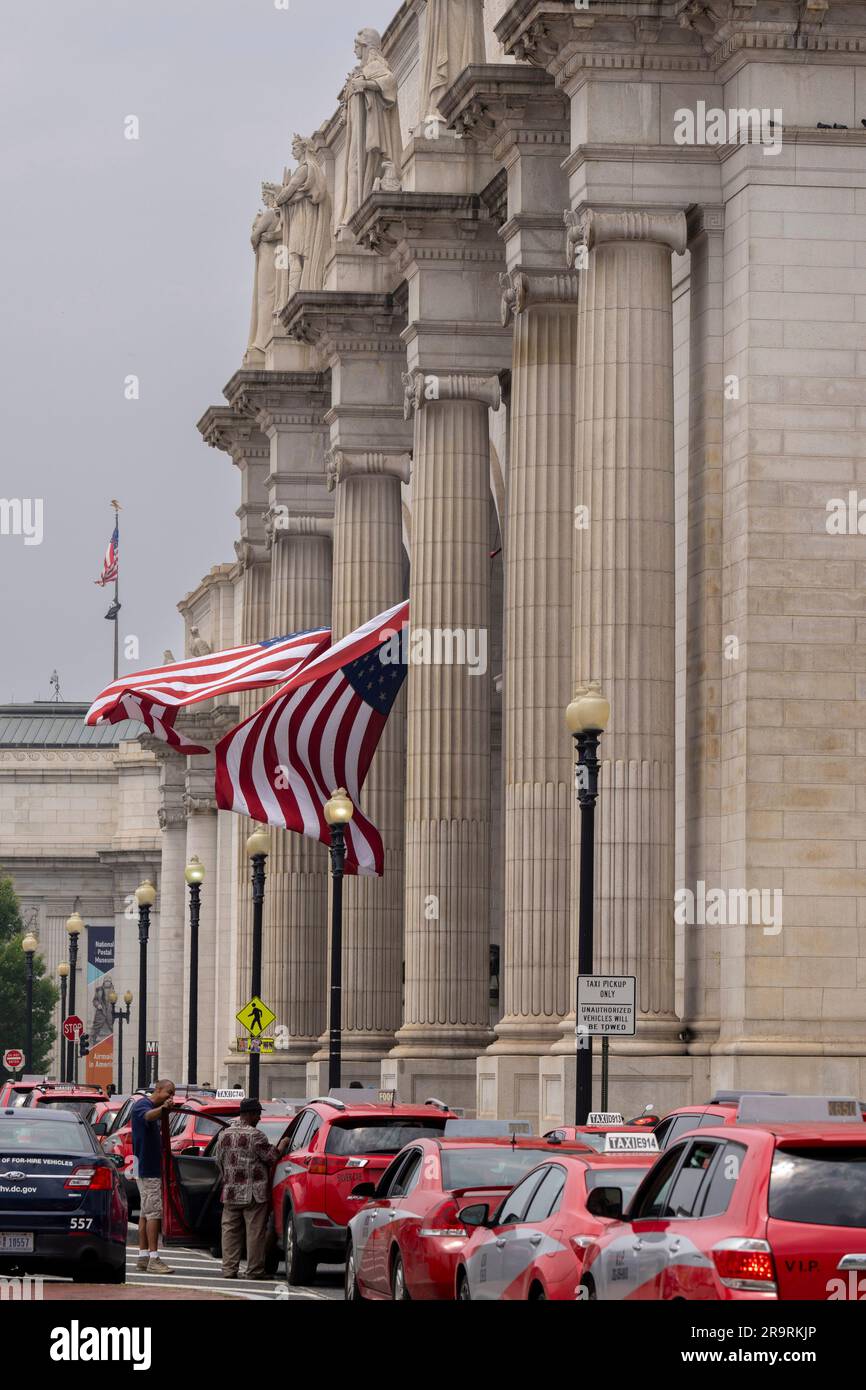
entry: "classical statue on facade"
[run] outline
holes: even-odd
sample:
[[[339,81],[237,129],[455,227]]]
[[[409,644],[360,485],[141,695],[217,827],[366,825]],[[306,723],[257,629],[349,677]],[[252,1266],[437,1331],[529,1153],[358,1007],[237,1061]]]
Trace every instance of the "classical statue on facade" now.
[[[439,110],[439,100],[467,65],[484,63],[486,59],[483,7],[483,0],[427,0],[421,72],[420,101],[420,122],[422,126],[431,121],[445,121]]]
[[[385,160],[400,168],[402,147],[397,100],[397,81],[381,50],[382,38],[374,28],[360,30],[355,42],[355,50],[360,62],[350,74],[340,96],[346,119],[345,164],[339,220],[339,226],[345,225],[373,190],[376,179],[382,177]]]
[[[283,185],[276,196],[276,206],[280,213],[282,244],[285,250],[284,264],[277,268],[276,309],[281,309],[298,290],[322,290],[324,281],[325,265],[331,242],[331,203],[325,175],[310,141],[296,134],[293,139],[292,151],[298,167],[290,176],[288,169],[284,171]]]
[[[201,637],[199,629],[197,625],[191,625],[190,630],[189,650],[192,657],[200,657],[212,654],[213,649],[206,639]]]
[[[262,198],[265,206],[253,223],[251,242],[255,257],[255,269],[250,332],[245,364],[255,350],[263,355],[273,331],[273,317],[276,306],[277,272],[276,251],[282,240],[281,218],[276,208],[276,198],[281,185],[262,183]]]

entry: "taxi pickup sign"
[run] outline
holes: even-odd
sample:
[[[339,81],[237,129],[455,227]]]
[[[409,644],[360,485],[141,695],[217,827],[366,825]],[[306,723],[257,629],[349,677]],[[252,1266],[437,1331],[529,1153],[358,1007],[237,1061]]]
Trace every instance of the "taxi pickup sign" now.
[[[609,1154],[658,1153],[659,1149],[658,1141],[653,1133],[618,1133],[614,1132],[606,1134],[604,1153]]]
[[[635,1017],[636,977],[609,977],[598,975],[580,975],[577,982],[577,1006],[576,1031],[578,1035],[613,1036],[633,1036],[636,1030]]]
[[[245,1090],[236,1088],[222,1088],[216,1090],[216,1100],[243,1100],[245,1097]]]
[[[587,1121],[588,1126],[621,1126],[625,1123],[622,1114],[617,1112],[599,1112],[590,1112]]]

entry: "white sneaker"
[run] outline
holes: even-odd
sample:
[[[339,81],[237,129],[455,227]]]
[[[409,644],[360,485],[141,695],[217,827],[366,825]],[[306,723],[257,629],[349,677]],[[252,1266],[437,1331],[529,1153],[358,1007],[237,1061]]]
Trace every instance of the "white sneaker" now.
[[[147,1273],[162,1274],[169,1274],[174,1272],[174,1268],[165,1263],[157,1254],[150,1257],[147,1269]]]

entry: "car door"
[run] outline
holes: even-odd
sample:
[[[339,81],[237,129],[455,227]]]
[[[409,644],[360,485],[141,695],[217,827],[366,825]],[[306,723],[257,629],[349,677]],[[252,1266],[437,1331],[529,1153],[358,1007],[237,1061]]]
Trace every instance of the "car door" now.
[[[393,1218],[399,1210],[399,1201],[404,1189],[403,1175],[408,1173],[410,1167],[417,1167],[412,1156],[420,1153],[417,1149],[400,1153],[385,1172],[378,1186],[376,1197],[364,1211],[364,1222],[362,1226],[364,1245],[362,1254],[363,1282],[378,1293],[383,1294],[388,1293],[387,1247],[390,1240],[390,1228]]]
[[[215,1157],[189,1154],[174,1155],[171,1150],[169,1119],[163,1114],[161,1121],[163,1169],[162,1181],[163,1197],[162,1234],[167,1243],[182,1243],[197,1247],[215,1247],[219,1240],[222,1210],[221,1199],[222,1176]]]
[[[275,1230],[282,1235],[285,1201],[289,1200],[295,1209],[305,1208],[307,1194],[308,1170],[310,1156],[307,1146],[308,1140],[321,1121],[315,1110],[306,1110],[301,1112],[290,1129],[287,1150],[276,1166],[273,1179],[274,1188],[280,1185],[284,1190],[279,1191],[280,1211],[274,1210]]]
[[[701,1237],[702,1214],[709,1195],[718,1163],[722,1164],[721,1183],[716,1185],[711,1207],[717,1206],[724,1196],[725,1182],[724,1141],[718,1138],[692,1139],[685,1143],[683,1157],[667,1196],[663,1213],[668,1219],[665,1241],[666,1265],[658,1281],[658,1297],[663,1299],[680,1298],[697,1299],[715,1297],[714,1269],[711,1258],[706,1254]]]
[[[506,1233],[503,1254],[503,1298],[527,1300],[533,1270],[537,1261],[559,1246],[550,1233],[551,1220],[558,1211],[566,1181],[566,1172],[561,1164],[552,1164],[546,1168],[530,1199],[523,1220]]]
[[[680,1144],[666,1151],[652,1168],[636,1193],[625,1220],[613,1230],[600,1259],[590,1270],[600,1298],[610,1300],[627,1299],[637,1301],[653,1300],[660,1297],[659,1282],[667,1264],[667,1221],[664,1216],[668,1197],[683,1157],[684,1145]]]
[[[472,1300],[500,1300],[507,1283],[506,1271],[511,1258],[509,1246],[517,1237],[516,1233],[535,1191],[547,1172],[548,1164],[533,1170],[515,1186],[496,1211],[493,1227],[474,1243],[466,1262]]]

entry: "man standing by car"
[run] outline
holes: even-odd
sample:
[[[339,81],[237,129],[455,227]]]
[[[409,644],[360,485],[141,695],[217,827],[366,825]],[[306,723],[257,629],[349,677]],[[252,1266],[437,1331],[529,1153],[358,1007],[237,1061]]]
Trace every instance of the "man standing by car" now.
[[[214,1152],[223,1179],[222,1194],[222,1274],[227,1279],[237,1278],[245,1236],[247,1260],[246,1278],[259,1280],[266,1278],[265,1259],[272,1169],[286,1146],[283,1139],[275,1149],[257,1127],[263,1110],[258,1099],[247,1098],[241,1101],[238,1122],[224,1129],[218,1138]]]
[[[131,1111],[132,1143],[134,1158],[134,1175],[137,1181],[140,1198],[138,1271],[154,1274],[173,1273],[173,1268],[161,1260],[158,1249],[162,1211],[162,1159],[161,1116],[174,1108],[175,1085],[171,1080],[158,1080],[151,1094],[137,1100]]]

